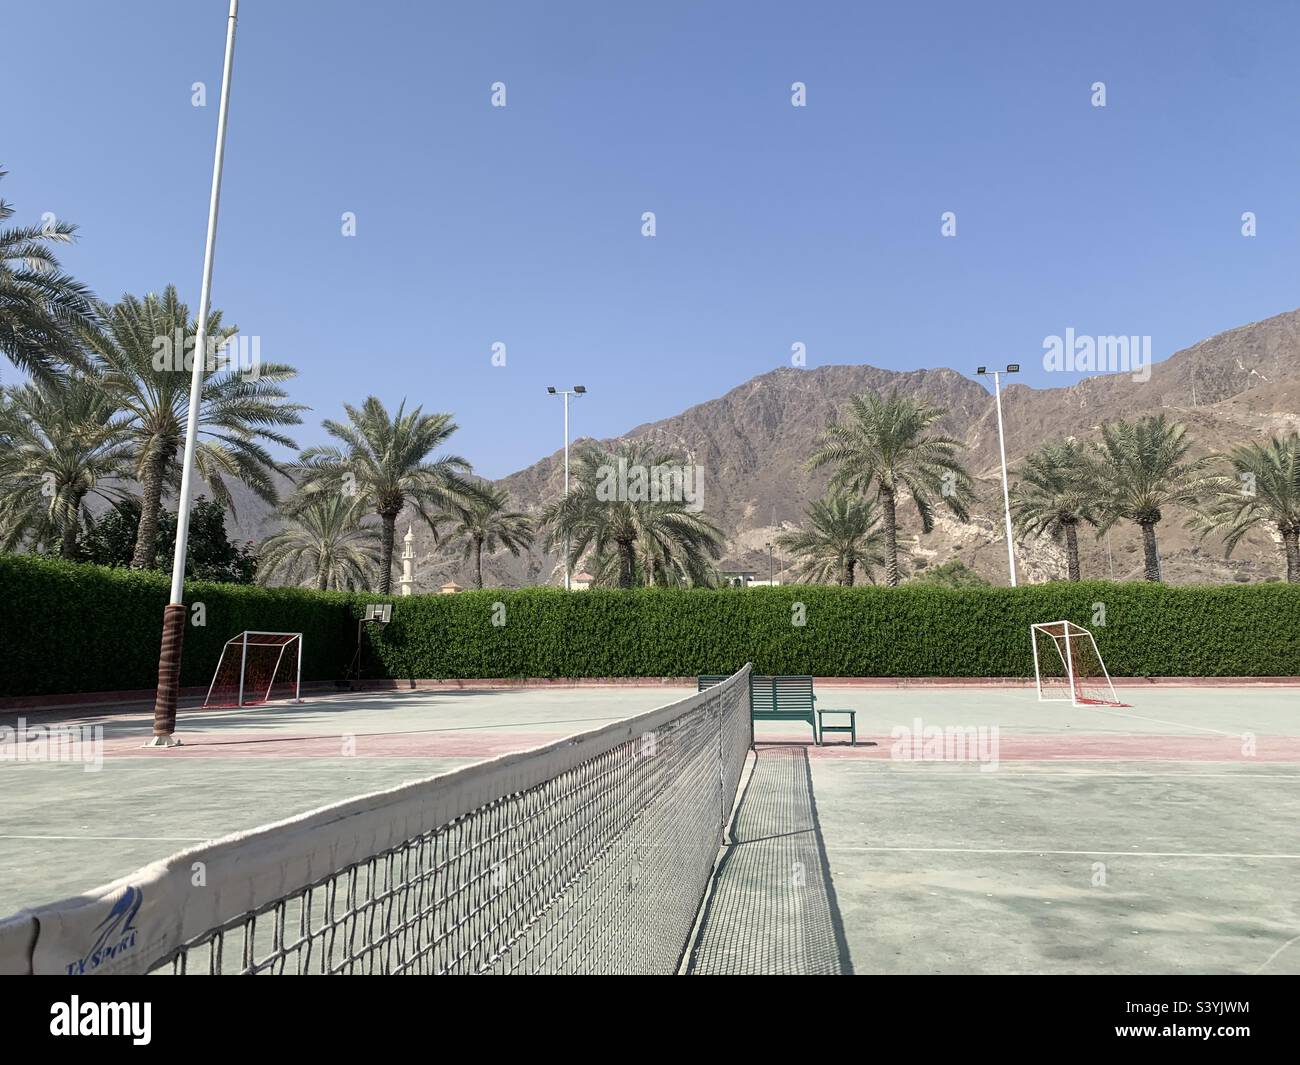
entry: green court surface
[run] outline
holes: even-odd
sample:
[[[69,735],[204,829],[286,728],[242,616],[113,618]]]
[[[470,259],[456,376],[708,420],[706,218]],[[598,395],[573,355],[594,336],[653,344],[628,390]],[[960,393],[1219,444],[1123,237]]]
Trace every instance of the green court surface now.
[[[93,772],[76,763],[0,763],[9,801],[0,808],[0,917],[26,906],[77,894],[181,849],[365,793],[391,787],[512,750],[527,748],[669,702],[684,693],[681,689],[631,688],[627,689],[371,694],[309,698],[302,704],[213,711],[182,710],[176,731],[184,746],[170,750],[142,749],[153,731],[147,707],[128,713],[29,713],[27,726],[73,725],[103,729],[103,767]],[[0,726],[13,727],[22,712],[0,715]]]
[[[1180,765],[1165,763],[1006,763],[989,775],[965,766],[813,762],[812,779],[848,945],[856,964],[875,972],[1046,973],[1300,972],[1300,805],[1297,766]]]
[[[764,724],[689,966],[693,972],[1106,973],[1300,973],[1300,734],[1297,687],[1137,687],[1122,689],[1126,710],[1040,704],[1029,689],[818,686],[819,705],[857,709],[859,745],[812,746],[807,726]],[[28,725],[77,724],[103,727],[102,764],[96,772],[71,763],[0,763],[9,800],[0,811],[0,915],[87,890],[183,847],[464,764],[538,745],[673,701],[688,692],[676,687],[585,687],[483,691],[424,691],[315,697],[302,704],[216,712],[182,711],[179,750],[142,750],[150,731],[148,711],[26,714]]]

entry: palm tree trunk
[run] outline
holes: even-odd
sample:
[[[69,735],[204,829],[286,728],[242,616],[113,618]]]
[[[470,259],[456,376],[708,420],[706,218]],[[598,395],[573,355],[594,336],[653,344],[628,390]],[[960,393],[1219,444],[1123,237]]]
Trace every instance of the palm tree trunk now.
[[[76,523],[68,522],[63,530],[60,548],[60,557],[69,560],[74,559],[78,527]]]
[[[883,529],[885,542],[886,581],[890,587],[897,587],[900,581],[899,577],[895,496],[892,491],[884,490],[881,494]]]
[[[157,537],[164,481],[168,464],[174,454],[174,448],[169,448],[166,443],[157,443],[145,466],[142,487],[140,517],[131,566],[136,569],[153,569],[157,552]]]
[[[395,524],[398,512],[381,512],[381,556],[378,595],[388,595],[391,590],[392,563],[395,538]]]
[[[619,581],[620,588],[630,589],[633,585],[635,562],[634,545],[632,541],[618,541],[619,560],[620,564]]]
[[[317,584],[317,590],[322,591],[327,590],[329,573],[328,564],[328,556],[326,551],[322,549],[320,555],[320,559],[318,567]]]
[[[1078,582],[1081,578],[1077,532],[1075,524],[1071,523],[1065,525],[1068,579],[1073,582]]]
[[[74,496],[70,503],[70,512],[62,534],[60,549],[60,556],[65,559],[73,559],[76,555],[76,542],[79,531],[80,511],[84,493],[80,493]]]
[[[1154,522],[1139,523],[1142,530],[1145,558],[1145,579],[1150,582],[1161,582],[1160,561]]]
[[[846,562],[845,573],[843,583],[844,587],[852,587],[855,581],[856,559],[849,557]]]
[[[1292,583],[1300,583],[1300,528],[1293,527],[1282,532],[1287,565],[1287,582]]]
[[[482,561],[483,537],[475,537],[473,541],[475,556],[475,585],[476,589],[483,589],[483,584]]]

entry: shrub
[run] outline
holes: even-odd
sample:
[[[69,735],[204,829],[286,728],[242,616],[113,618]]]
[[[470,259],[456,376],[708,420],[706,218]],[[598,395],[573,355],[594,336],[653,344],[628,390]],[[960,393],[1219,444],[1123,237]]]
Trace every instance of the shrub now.
[[[673,589],[599,590],[567,594],[557,589],[499,590],[398,599],[387,630],[372,630],[374,654],[392,676],[409,678],[671,676],[730,672],[749,660],[762,673],[807,673],[819,676],[1031,676],[1033,669],[1028,627],[1034,622],[1068,619],[1092,629],[1110,672],[1122,676],[1263,676],[1295,674],[1300,663],[1300,588],[1277,585],[1242,587],[1172,587],[1145,583],[1063,582],[1017,588],[946,587],[918,582],[900,588],[808,586],[683,591]]]
[[[156,683],[163,611],[169,597],[169,579],[162,573],[109,568],[26,556],[0,555],[0,594],[3,598],[0,632],[0,696],[150,688]],[[187,687],[208,684],[225,641],[246,629],[303,632],[303,680],[332,679],[341,675],[355,647],[353,596],[196,581],[186,583],[186,606],[203,603],[205,626],[186,626],[181,683]]]
[[[367,677],[451,678],[688,676],[733,671],[750,660],[759,672],[846,676],[1026,677],[1033,673],[1028,627],[1035,622],[1067,619],[1091,628],[1111,673],[1118,676],[1294,676],[1300,663],[1300,587],[1280,583],[1215,587],[1172,587],[1148,583],[1064,582],[1015,588],[951,587],[915,582],[900,588],[809,586],[713,590],[654,588],[566,593],[558,589],[490,590],[395,599],[391,625],[368,627]],[[140,689],[154,686],[168,582],[165,575],[1,554],[0,695]],[[205,606],[206,627],[186,626],[182,684],[206,685],[225,641],[246,628],[304,633],[303,680],[340,678],[355,649],[356,622],[370,596],[193,582],[186,587],[186,604]]]
[[[933,584],[949,587],[989,587],[991,583],[957,559],[952,559],[938,566],[930,568],[918,567],[924,571],[914,579],[920,583]]]

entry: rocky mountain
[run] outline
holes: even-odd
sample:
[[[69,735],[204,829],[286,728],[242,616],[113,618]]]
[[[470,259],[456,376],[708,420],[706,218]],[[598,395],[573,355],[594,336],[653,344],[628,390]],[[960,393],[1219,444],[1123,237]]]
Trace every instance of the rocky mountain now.
[[[809,369],[782,368],[755,377],[722,396],[687,408],[676,416],[632,428],[622,437],[653,440],[684,452],[704,470],[704,511],[728,533],[728,548],[722,566],[768,572],[766,544],[776,533],[799,525],[806,504],[824,490],[826,475],[808,473],[804,465],[820,434],[852,393],[895,389],[946,410],[941,429],[964,443],[967,467],[977,479],[980,499],[969,524],[942,515],[934,532],[921,537],[914,516],[903,509],[900,521],[913,572],[956,557],[995,583],[1006,582],[995,408],[991,394],[979,383],[947,368],[897,372],[864,365],[832,365]],[[1146,381],[1127,373],[1102,374],[1065,387],[1041,390],[1013,383],[1003,393],[1009,465],[1013,466],[1041,442],[1059,436],[1094,438],[1102,421],[1161,412],[1187,424],[1200,454],[1300,426],[1300,311],[1292,311],[1214,336],[1152,366]],[[1181,527],[1182,514],[1170,514],[1159,528],[1167,580],[1180,583],[1264,580],[1281,572],[1280,551],[1268,540],[1242,545],[1227,562],[1213,541],[1202,545]],[[1083,536],[1083,575],[1129,579],[1141,577],[1141,544],[1136,528],[1125,526],[1099,541]],[[519,508],[532,511],[562,492],[562,451],[501,480]],[[521,560],[504,555],[485,560],[485,577],[491,585],[558,583],[557,558],[536,549]],[[433,590],[450,578],[468,586],[468,572],[455,554],[435,548],[427,529],[415,528],[420,590]],[[1048,539],[1017,543],[1022,582],[1039,581],[1064,576],[1063,551]],[[263,532],[255,506],[241,514],[240,527]],[[779,578],[787,560],[774,561]]]

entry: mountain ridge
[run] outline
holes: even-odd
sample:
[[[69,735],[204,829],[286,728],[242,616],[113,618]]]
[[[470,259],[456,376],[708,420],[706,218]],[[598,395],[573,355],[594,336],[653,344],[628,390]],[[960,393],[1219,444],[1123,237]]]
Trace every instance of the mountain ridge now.
[[[945,410],[936,430],[962,442],[964,463],[978,483],[979,499],[969,525],[941,513],[933,534],[918,536],[915,516],[903,508],[899,527],[915,570],[956,557],[996,584],[1007,581],[995,407],[991,390],[948,366],[894,371],[862,363],[838,362],[809,368],[775,367],[666,418],[644,422],[601,443],[649,439],[682,452],[705,469],[705,512],[728,536],[722,567],[768,571],[767,541],[802,522],[804,506],[823,491],[829,473],[807,471],[805,462],[825,427],[852,393],[896,390]],[[1300,312],[1298,308],[1216,334],[1149,366],[1149,379],[1136,381],[1132,373],[1098,373],[1052,389],[1011,382],[1002,391],[1008,465],[1012,468],[1043,441],[1068,435],[1094,440],[1101,422],[1163,412],[1188,425],[1196,454],[1220,450],[1262,435],[1300,428]],[[1182,515],[1174,514],[1159,526],[1167,579],[1179,583],[1271,579],[1281,572],[1274,544],[1243,544],[1229,561],[1213,541],[1201,547],[1181,526]],[[1083,575],[1124,579],[1141,577],[1141,551],[1137,529],[1121,525],[1104,542],[1081,536]],[[562,492],[562,449],[494,482],[508,489],[515,508],[533,512]],[[557,558],[536,548],[517,560],[503,554],[484,560],[486,583],[507,586],[558,581]],[[416,526],[417,591],[433,591],[449,578],[467,586],[469,570],[456,555],[435,548],[429,531]],[[1045,580],[1064,576],[1063,551],[1048,539],[1016,541],[1023,581]]]

